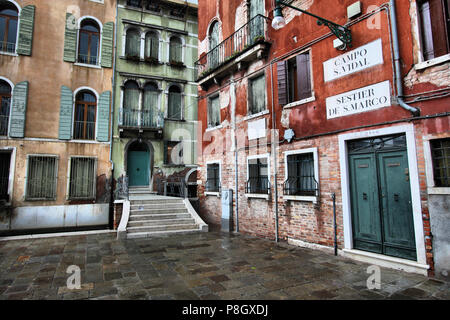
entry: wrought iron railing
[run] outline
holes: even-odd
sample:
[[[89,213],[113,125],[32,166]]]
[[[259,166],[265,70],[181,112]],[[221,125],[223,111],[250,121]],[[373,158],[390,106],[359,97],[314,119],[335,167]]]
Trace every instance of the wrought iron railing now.
[[[183,177],[179,178],[161,179],[156,179],[157,189],[158,195],[161,195],[173,197],[186,198],[188,189],[185,181]]]
[[[217,179],[210,179],[212,180],[207,180],[205,186],[206,192],[220,192],[221,188],[220,181]]]
[[[195,63],[196,71],[196,79],[199,80],[205,77],[222,65],[243,53],[250,48],[257,44],[265,41],[267,32],[268,22],[268,18],[262,15],[257,15],[214,48],[211,49],[207,54],[203,56]]]
[[[254,178],[250,178],[247,182],[246,187],[246,193],[251,194],[269,194],[270,190],[270,182],[268,177],[258,177]]]
[[[154,128],[158,129],[164,127],[164,117],[162,112],[153,110],[140,110],[128,108],[121,108],[120,111],[119,126],[127,128],[147,128],[151,129]]]
[[[75,121],[74,124],[74,137],[72,137],[76,140],[94,140],[95,138],[95,122],[89,121]]]
[[[96,56],[88,55],[78,54],[78,62],[80,63],[93,65],[97,65],[98,63],[98,57]]]
[[[129,177],[125,175],[122,175],[117,179],[116,186],[114,193],[114,197],[116,200],[119,199],[128,199],[129,197]]]
[[[0,42],[0,52],[4,52],[14,54],[16,49],[16,43],[6,42]]]
[[[318,196],[318,182],[312,177],[306,176],[308,177],[293,177],[289,178],[285,181],[283,185],[284,195],[291,196]]]
[[[8,128],[9,120],[9,116],[1,115],[0,116],[0,136],[4,136],[8,134]]]

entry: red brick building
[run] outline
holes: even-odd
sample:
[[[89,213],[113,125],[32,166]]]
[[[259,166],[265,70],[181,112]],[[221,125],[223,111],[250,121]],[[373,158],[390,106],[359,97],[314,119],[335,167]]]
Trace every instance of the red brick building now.
[[[292,5],[350,29],[352,37],[351,46],[347,46],[315,18],[292,8],[281,7],[286,26],[277,31],[271,26],[275,7],[274,0],[247,0],[213,1],[199,0],[199,58],[198,63],[200,142],[199,147],[200,215],[210,223],[222,223],[220,191],[233,189],[233,205],[232,226],[240,232],[332,251],[336,241],[341,254],[363,261],[419,273],[447,277],[450,258],[448,250],[450,175],[450,53],[449,4],[447,0],[373,1],[328,1],[306,0],[286,1]],[[334,225],[333,194],[336,200],[336,233]]]

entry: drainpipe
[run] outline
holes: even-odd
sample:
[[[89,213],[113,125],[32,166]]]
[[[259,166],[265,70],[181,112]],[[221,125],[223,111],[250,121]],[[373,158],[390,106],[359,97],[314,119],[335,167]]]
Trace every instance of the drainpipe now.
[[[420,110],[407,104],[403,100],[403,85],[402,81],[400,57],[399,45],[397,24],[396,11],[396,7],[395,0],[390,0],[390,17],[392,29],[392,34],[394,61],[395,68],[397,95],[397,99],[400,106],[405,109],[411,112],[415,116],[420,116]]]
[[[231,74],[230,85],[230,96],[232,111],[232,118],[233,120],[232,127],[234,131],[234,142],[233,140],[234,145],[235,161],[235,184],[236,188],[235,193],[236,217],[236,232],[239,233],[239,207],[238,209],[239,202],[238,198],[239,194],[238,173],[238,152],[236,132],[237,125],[236,112],[236,96],[234,78]]]
[[[272,138],[272,146],[273,146],[272,150],[274,158],[274,182],[275,214],[275,240],[278,244],[279,240],[279,228],[278,207],[278,195],[277,176],[278,178],[277,171],[277,163],[278,157],[277,144],[274,143],[276,136],[275,132],[276,130],[276,115],[274,109],[274,92],[273,87],[274,83],[273,78],[273,61],[270,66],[271,72],[271,87],[272,95],[271,93],[272,115],[272,133],[273,131]],[[276,141],[278,142],[279,140],[277,137]]]

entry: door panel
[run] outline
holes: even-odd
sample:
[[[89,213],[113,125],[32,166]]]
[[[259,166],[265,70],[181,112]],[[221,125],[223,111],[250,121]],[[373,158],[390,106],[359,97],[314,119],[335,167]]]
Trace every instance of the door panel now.
[[[148,152],[138,151],[130,151],[128,157],[128,164],[129,186],[149,186],[149,161],[150,157]]]
[[[407,154],[403,151],[398,152],[380,153],[378,156],[379,172],[382,208],[383,230],[383,235],[386,254],[407,258],[415,258],[415,243],[413,218]]]
[[[366,155],[356,155],[350,156],[351,190],[352,215],[354,244],[354,248],[378,253],[382,253],[382,245],[381,226],[379,210],[379,198],[377,185],[375,156],[371,153]]]

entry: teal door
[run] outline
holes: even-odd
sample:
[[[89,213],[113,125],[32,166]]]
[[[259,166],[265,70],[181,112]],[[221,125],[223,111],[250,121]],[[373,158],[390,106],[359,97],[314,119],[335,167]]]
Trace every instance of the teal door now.
[[[406,148],[406,141],[403,136],[398,137],[388,137],[363,141],[359,141],[356,148],[349,147],[350,186],[353,234],[353,244],[355,249],[378,253],[412,260],[416,260],[416,251],[408,163]]]
[[[149,174],[150,157],[149,152],[141,151],[130,151],[128,154],[128,166],[129,186],[149,186],[149,178],[150,172]]]

